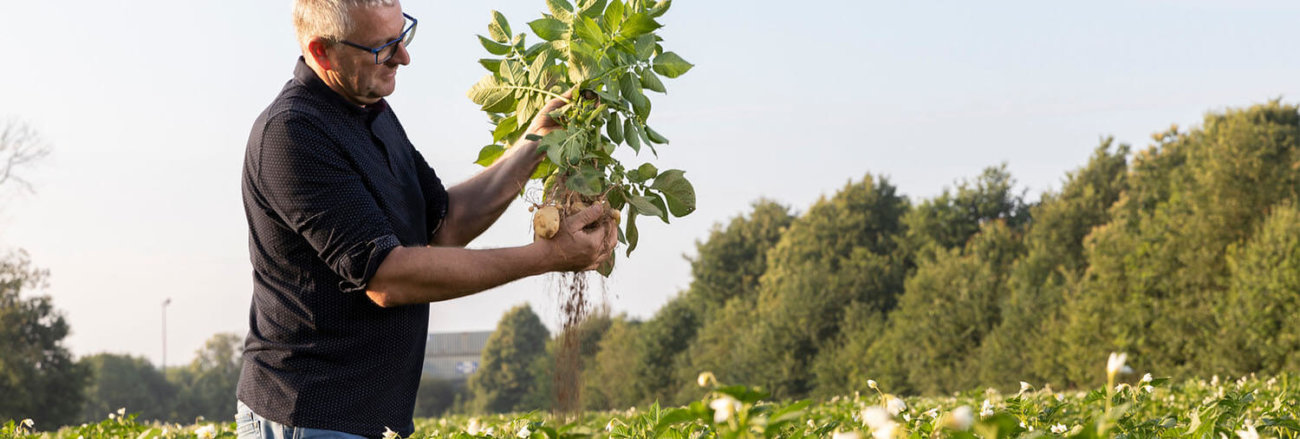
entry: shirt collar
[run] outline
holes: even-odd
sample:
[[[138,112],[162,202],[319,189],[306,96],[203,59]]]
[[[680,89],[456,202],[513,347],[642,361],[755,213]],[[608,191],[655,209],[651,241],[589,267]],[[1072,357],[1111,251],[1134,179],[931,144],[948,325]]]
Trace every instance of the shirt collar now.
[[[303,85],[314,94],[324,97],[328,101],[348,110],[349,114],[360,116],[367,116],[368,120],[372,120],[387,107],[386,100],[380,99],[377,103],[364,107],[355,104],[349,101],[325,84],[306,62],[304,57],[300,56],[295,67],[294,80]]]

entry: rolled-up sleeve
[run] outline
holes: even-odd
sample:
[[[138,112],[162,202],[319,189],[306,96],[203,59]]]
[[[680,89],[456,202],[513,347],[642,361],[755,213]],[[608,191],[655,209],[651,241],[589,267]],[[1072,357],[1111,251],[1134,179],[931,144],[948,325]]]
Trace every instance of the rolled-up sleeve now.
[[[339,286],[343,292],[363,292],[383,260],[400,241],[357,170],[347,158],[340,145],[325,134],[310,115],[289,111],[271,117],[264,128],[255,180],[268,206],[295,233],[305,239],[330,269],[341,278]]]

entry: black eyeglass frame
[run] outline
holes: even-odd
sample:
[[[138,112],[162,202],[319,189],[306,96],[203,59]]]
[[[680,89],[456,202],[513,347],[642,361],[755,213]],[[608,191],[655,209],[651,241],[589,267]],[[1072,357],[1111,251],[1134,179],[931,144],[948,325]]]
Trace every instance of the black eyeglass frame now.
[[[413,40],[418,20],[403,12],[403,16],[411,21],[411,25],[405,29],[399,37],[386,43],[378,48],[373,48],[344,40],[339,41],[340,43],[372,53],[375,56],[376,64],[383,64],[393,57],[398,51],[395,49],[381,60],[380,53],[392,46],[400,43],[407,46]]]

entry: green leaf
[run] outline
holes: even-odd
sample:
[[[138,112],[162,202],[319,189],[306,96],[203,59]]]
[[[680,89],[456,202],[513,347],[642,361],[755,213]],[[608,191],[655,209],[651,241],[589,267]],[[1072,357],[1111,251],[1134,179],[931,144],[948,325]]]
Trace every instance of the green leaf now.
[[[486,75],[468,91],[467,95],[473,102],[480,105],[483,111],[495,113],[503,113],[511,111],[515,105],[515,101],[513,97],[513,90],[503,87],[496,79],[493,75]]]
[[[498,122],[496,127],[493,132],[493,142],[500,142],[508,137],[508,136],[519,128],[517,121],[516,116],[512,115]]]
[[[570,21],[572,17],[573,7],[567,0],[546,0],[547,7],[551,14],[561,21]]]
[[[528,23],[530,27],[537,36],[545,40],[550,41],[558,40],[562,39],[569,30],[569,26],[562,21],[551,18],[543,18]]]
[[[659,17],[663,15],[670,8],[671,4],[671,0],[661,0],[653,7],[648,11],[648,14],[653,17]]]
[[[669,140],[658,133],[647,125],[645,128],[645,132],[650,141],[656,144],[668,144]]]
[[[494,163],[497,159],[503,155],[505,149],[502,145],[496,144],[490,144],[492,145],[487,145],[482,148],[479,154],[478,159],[475,163],[485,167],[489,166]]]
[[[585,7],[583,7],[579,13],[583,16],[593,19],[599,18],[606,5],[606,0],[594,0],[589,2]]]
[[[624,126],[618,114],[615,112],[610,115],[606,125],[606,131],[610,140],[616,144],[621,144],[624,140],[622,127]]]
[[[662,25],[656,21],[650,16],[644,13],[635,13],[625,20],[619,33],[622,38],[630,40],[652,32],[662,27]]]
[[[598,68],[595,61],[590,55],[579,49],[580,50],[571,50],[568,59],[569,65],[568,72],[570,81],[575,84],[582,83],[593,76]]]
[[[622,23],[624,18],[625,10],[624,6],[621,0],[612,0],[606,8],[604,12],[604,20],[606,27],[612,31],[618,29]]]
[[[624,135],[626,143],[638,154],[641,146],[639,136],[640,136],[632,119],[626,119],[624,122]]]
[[[693,186],[684,176],[684,171],[674,169],[665,171],[656,177],[650,188],[660,191],[667,198],[668,210],[676,217],[682,217],[694,211],[696,207],[696,198]]]
[[[694,66],[673,52],[665,52],[654,58],[653,70],[658,73],[670,78],[676,78],[689,71]]]
[[[545,135],[539,142],[539,150],[546,153],[547,157],[552,163],[559,164],[564,163],[563,156],[564,151],[562,147],[568,136],[567,130],[562,129],[557,129]]]
[[[743,403],[752,404],[767,398],[771,395],[756,388],[752,388],[741,385],[734,385],[716,389],[717,392],[731,396]]]
[[[478,38],[482,46],[489,52],[494,55],[506,55],[512,47],[509,45],[498,43],[486,37],[479,35]]]
[[[640,71],[640,80],[642,88],[662,93],[666,93],[666,89],[660,78],[651,71]]]
[[[634,46],[635,48],[635,54],[641,61],[649,61],[654,54],[656,47],[656,40],[654,35],[650,34],[646,34],[636,38]]]
[[[629,73],[620,78],[620,90],[624,98],[628,100],[640,120],[645,120],[649,116],[651,109],[651,104],[648,98],[645,97],[641,90],[639,82],[633,74]]]
[[[639,214],[643,215],[659,217],[663,216],[663,211],[655,205],[651,198],[637,195],[632,195],[628,200],[629,204],[636,209]]]
[[[507,84],[517,84],[522,85],[527,84],[527,77],[525,72],[525,68],[522,62],[514,59],[507,59],[502,62],[500,66],[499,75]]]
[[[593,169],[583,169],[577,173],[569,176],[566,180],[566,187],[570,190],[589,196],[598,196],[602,193],[601,174],[597,171]]]
[[[548,159],[543,159],[542,163],[538,165],[529,179],[539,179],[550,176],[560,168]]]
[[[506,18],[499,11],[493,10],[491,12],[492,18],[489,24],[489,34],[492,39],[499,43],[505,44],[509,42],[512,32]]]
[[[627,203],[626,193],[624,189],[620,187],[620,188],[609,192],[607,200],[611,208],[615,210],[621,210]]]
[[[647,191],[647,197],[653,205],[654,204],[659,211],[659,217],[665,224],[669,223],[669,212],[662,197],[652,192]]]
[[[655,178],[658,174],[658,170],[653,164],[649,163],[645,163],[639,167],[636,171],[641,181],[646,181]]]
[[[628,246],[625,255],[628,256],[636,249],[639,238],[639,233],[636,224],[636,218],[638,214],[636,207],[629,202],[629,211],[626,219],[625,236]]]
[[[478,63],[490,72],[494,73],[498,72],[501,64],[503,60],[495,59],[480,59]]]
[[[574,24],[574,33],[576,37],[590,42],[596,45],[600,46],[604,45],[606,41],[605,34],[594,20],[584,15],[579,17]]]

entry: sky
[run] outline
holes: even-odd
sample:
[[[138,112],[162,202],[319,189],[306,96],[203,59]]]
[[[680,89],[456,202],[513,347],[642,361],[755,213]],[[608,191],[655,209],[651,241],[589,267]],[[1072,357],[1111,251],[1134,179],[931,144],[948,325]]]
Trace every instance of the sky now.
[[[1292,1],[1104,0],[1081,2],[1007,1],[913,1],[733,2],[678,0],[661,20],[663,45],[696,65],[687,75],[666,82],[667,95],[652,94],[651,125],[673,141],[652,160],[660,169],[683,168],[697,191],[698,211],[669,225],[641,220],[641,244],[597,290],[614,312],[645,319],[690,284],[689,257],[712,228],[746,212],[753,201],[767,197],[802,213],[817,200],[868,174],[884,176],[915,201],[933,196],[989,166],[1004,164],[1032,199],[1061,185],[1066,173],[1081,166],[1105,136],[1145,149],[1153,132],[1198,125],[1205,113],[1300,96],[1300,61],[1294,46],[1300,3]],[[162,361],[165,310],[167,365],[188,362],[208,337],[219,332],[247,333],[251,274],[240,188],[243,154],[251,124],[290,77],[298,53],[287,0],[4,2],[0,3],[0,41],[7,42],[0,72],[0,121],[19,121],[38,131],[53,152],[44,161],[21,170],[33,193],[0,187],[0,253],[24,248],[35,265],[50,270],[49,287],[28,294],[48,294],[72,327],[65,344],[78,356],[111,351]],[[421,22],[390,102],[415,145],[449,185],[475,175],[478,148],[490,142],[490,123],[464,94],[485,72],[475,60],[487,56],[474,35],[486,35],[490,10],[500,10],[520,32],[546,8],[542,0],[442,1],[406,0],[402,8]],[[559,293],[554,276],[539,276],[431,307],[430,332],[493,330],[503,311],[527,302],[552,329],[559,325]],[[475,249],[523,245],[532,238],[524,202],[519,202],[472,245]]]

